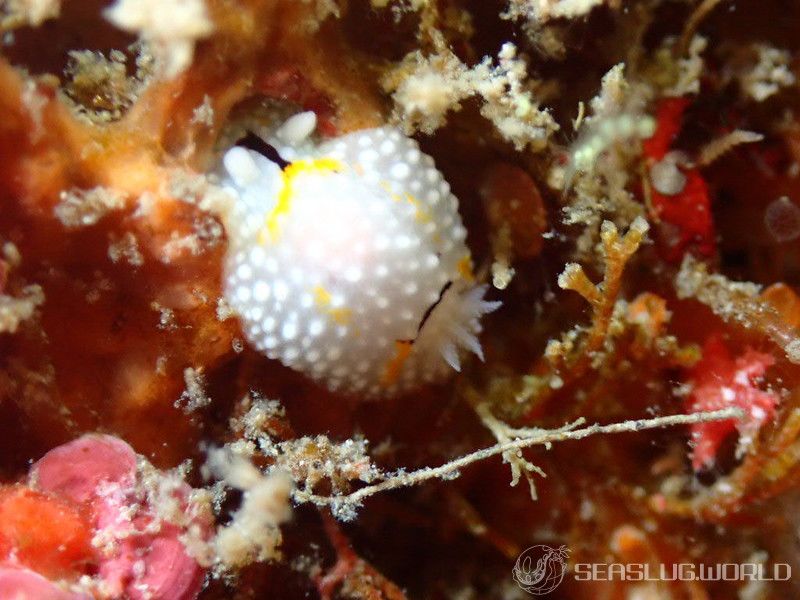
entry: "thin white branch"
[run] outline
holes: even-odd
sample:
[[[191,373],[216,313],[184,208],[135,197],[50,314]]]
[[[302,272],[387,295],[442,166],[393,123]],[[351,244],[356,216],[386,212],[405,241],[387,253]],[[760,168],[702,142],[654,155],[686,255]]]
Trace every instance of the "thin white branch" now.
[[[531,436],[500,443],[476,451],[434,468],[427,467],[408,473],[400,473],[392,475],[379,483],[367,486],[345,495],[326,496],[307,493],[299,490],[295,492],[295,500],[299,502],[311,502],[319,506],[358,506],[366,498],[378,493],[398,488],[418,485],[432,479],[451,479],[457,477],[460,470],[476,462],[509,452],[513,452],[536,445],[544,445],[548,448],[552,443],[570,440],[578,440],[597,434],[613,434],[627,432],[634,432],[665,427],[740,418],[745,414],[739,408],[727,408],[722,410],[675,415],[646,419],[631,420],[605,425],[596,424],[578,429],[570,429],[569,425],[556,430],[530,430]]]

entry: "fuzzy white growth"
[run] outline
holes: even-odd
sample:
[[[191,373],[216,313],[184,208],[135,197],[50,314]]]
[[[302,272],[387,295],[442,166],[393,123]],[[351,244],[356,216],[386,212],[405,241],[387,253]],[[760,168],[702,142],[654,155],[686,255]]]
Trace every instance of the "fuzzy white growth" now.
[[[470,253],[465,243],[466,233],[458,213],[458,202],[430,157],[422,153],[415,142],[390,126],[360,131],[315,146],[307,139],[315,127],[314,113],[303,113],[288,120],[268,140],[290,164],[283,169],[256,152],[236,146],[223,156],[227,188],[238,200],[225,218],[230,245],[226,263],[225,286],[227,301],[239,315],[248,340],[255,348],[333,389],[365,396],[391,395],[441,378],[460,366],[459,349],[467,349],[482,357],[479,341],[480,317],[500,304],[482,300],[487,287],[473,285]]]
[[[571,150],[570,163],[570,169],[582,172],[590,172],[601,154],[615,144],[634,139],[645,139],[652,136],[655,131],[655,120],[648,115],[640,116],[629,114],[621,114],[616,116],[606,118],[591,123],[581,135]]]
[[[779,92],[782,88],[786,88],[795,85],[796,79],[791,67],[792,56],[789,51],[776,48],[761,44],[756,44],[753,49],[757,55],[757,62],[750,71],[743,74],[740,81],[741,88],[745,94],[756,101],[761,102]]]
[[[167,78],[177,76],[190,65],[193,57],[195,42],[210,35],[213,30],[213,24],[204,0],[117,0],[112,6],[105,10],[104,15],[114,25],[128,32],[140,34],[141,38],[150,44],[152,50],[161,62],[160,66]]]
[[[211,547],[205,551],[212,557],[209,561],[216,559],[218,568],[239,569],[253,562],[275,559],[282,538],[279,526],[291,517],[291,508],[289,501],[292,485],[291,479],[285,472],[275,471],[265,476],[248,460],[244,457],[218,449],[210,452],[207,467],[229,485],[244,492],[240,506],[229,523],[218,528]]]

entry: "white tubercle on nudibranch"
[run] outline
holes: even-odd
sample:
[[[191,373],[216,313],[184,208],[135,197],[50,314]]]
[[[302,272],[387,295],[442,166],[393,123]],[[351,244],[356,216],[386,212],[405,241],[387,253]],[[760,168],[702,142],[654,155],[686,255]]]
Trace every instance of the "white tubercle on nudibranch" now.
[[[265,141],[276,150],[282,165],[253,150],[236,145],[224,154],[224,185],[236,201],[224,218],[229,244],[224,277],[225,296],[240,318],[246,338],[256,349],[334,390],[366,396],[386,396],[408,390],[424,382],[440,381],[453,369],[460,370],[460,349],[467,349],[482,357],[477,335],[481,330],[480,317],[500,305],[482,300],[487,286],[476,285],[457,200],[430,157],[421,152],[416,142],[390,127],[361,130],[315,145],[309,140],[317,122],[313,113],[294,115]]]

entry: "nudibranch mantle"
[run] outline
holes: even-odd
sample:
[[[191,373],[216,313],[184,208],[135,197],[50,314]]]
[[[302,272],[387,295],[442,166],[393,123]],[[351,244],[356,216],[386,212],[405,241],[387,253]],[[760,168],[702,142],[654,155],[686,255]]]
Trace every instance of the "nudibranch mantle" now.
[[[225,153],[223,185],[236,200],[224,218],[229,244],[224,273],[225,298],[239,316],[248,341],[264,354],[310,376],[330,389],[368,397],[395,395],[426,382],[438,382],[460,367],[459,349],[465,348],[483,358],[478,338],[481,316],[500,305],[483,299],[487,286],[475,284],[465,230],[458,212],[458,202],[430,156],[422,153],[416,142],[390,126],[361,130],[315,145],[308,138],[316,125],[313,113],[302,113],[291,118],[266,140],[288,164],[281,166],[257,152],[237,145]]]

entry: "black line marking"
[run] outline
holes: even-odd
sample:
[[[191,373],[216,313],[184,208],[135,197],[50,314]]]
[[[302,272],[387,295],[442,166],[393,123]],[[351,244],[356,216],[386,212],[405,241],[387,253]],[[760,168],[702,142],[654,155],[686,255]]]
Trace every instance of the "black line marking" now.
[[[442,288],[439,294],[438,298],[433,304],[428,307],[421,320],[419,324],[417,329],[417,333],[412,343],[414,342],[419,335],[423,327],[435,308],[439,305],[442,300],[444,295],[451,286],[453,282],[449,280]]]
[[[277,164],[283,171],[290,163],[282,158],[276,149],[265,141],[260,137],[249,130],[246,135],[237,141],[235,145],[243,147],[257,152],[269,160]]]
[[[418,326],[415,337],[410,339],[396,339],[395,342],[400,343],[406,343],[413,345],[419,336],[424,325],[436,307],[442,300],[444,295],[452,284],[452,281],[448,281],[440,291],[438,299],[431,305],[427,308]]]

